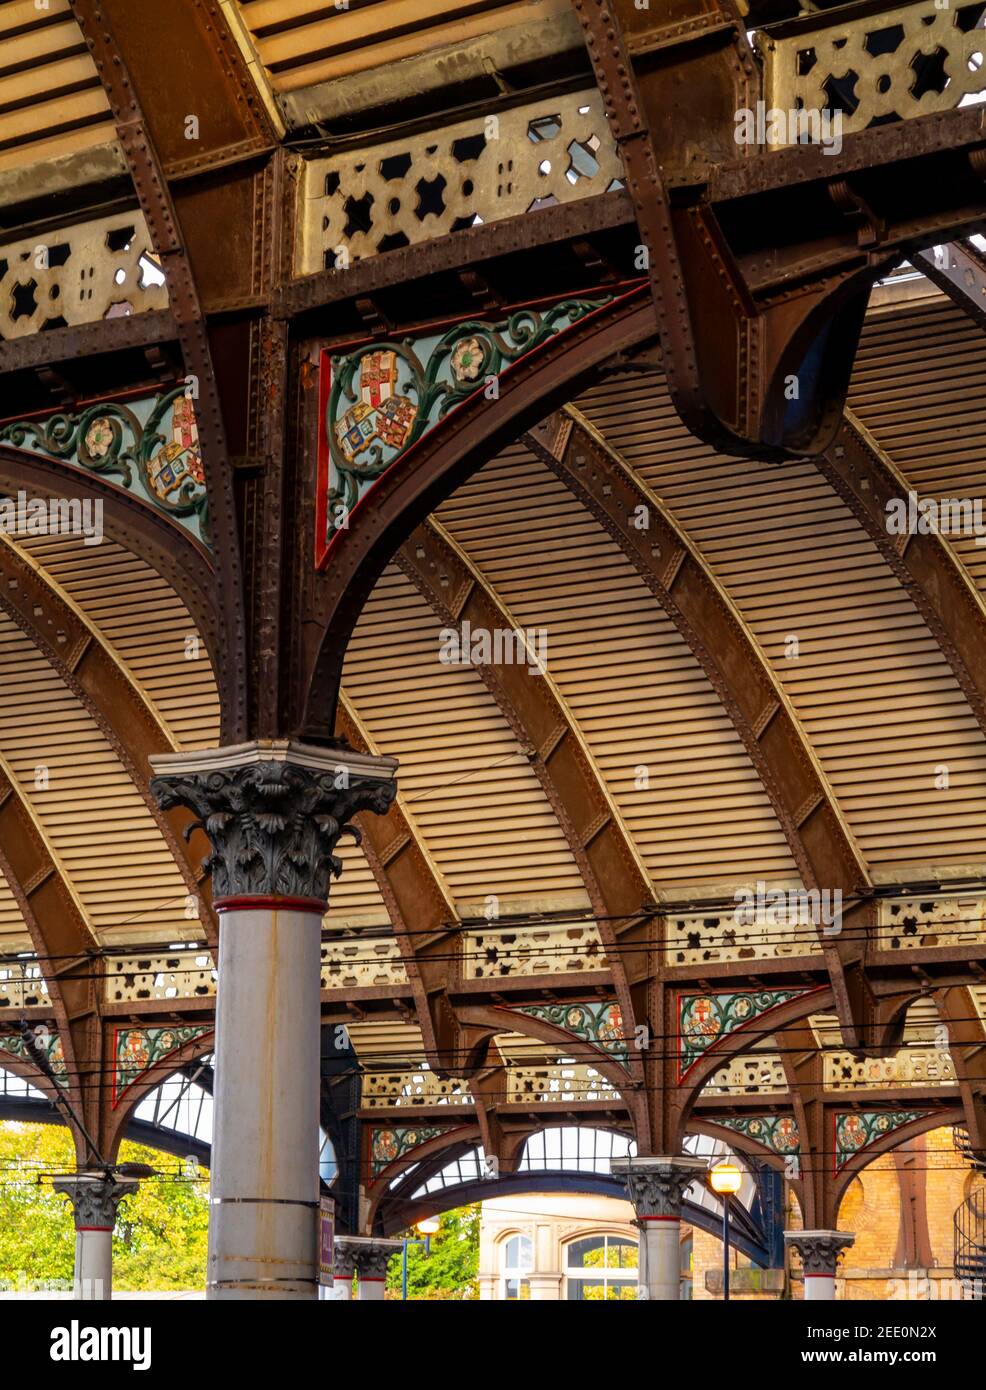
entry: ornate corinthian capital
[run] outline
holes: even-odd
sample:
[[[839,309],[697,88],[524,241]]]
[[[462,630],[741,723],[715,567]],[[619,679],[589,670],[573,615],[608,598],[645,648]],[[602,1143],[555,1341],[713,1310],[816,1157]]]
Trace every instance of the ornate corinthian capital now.
[[[115,1224],[117,1209],[123,1198],[137,1191],[140,1182],[135,1179],[116,1179],[99,1175],[78,1175],[53,1178],[53,1190],[69,1197],[72,1204],[76,1228],[84,1230],[112,1230]]]
[[[361,1279],[383,1278],[386,1274],[387,1266],[391,1257],[402,1250],[403,1244],[401,1240],[349,1236],[337,1238],[334,1248],[334,1272],[336,1276],[350,1276],[355,1269]]]
[[[801,1257],[805,1275],[835,1276],[838,1262],[845,1248],[850,1247],[854,1242],[856,1234],[831,1230],[785,1232],[785,1242],[796,1249]]]
[[[689,1156],[669,1156],[640,1158],[617,1162],[612,1165],[612,1173],[625,1175],[629,1197],[639,1219],[679,1218],[685,1191],[708,1166],[706,1159]]]
[[[184,805],[199,818],[184,831],[203,828],[214,850],[203,866],[213,877],[213,896],[268,895],[327,900],[330,878],[340,876],[343,864],[333,851],[344,834],[360,842],[359,830],[350,823],[361,810],[385,814],[396,795],[395,760],[279,742],[155,758],[151,790],[165,810]]]

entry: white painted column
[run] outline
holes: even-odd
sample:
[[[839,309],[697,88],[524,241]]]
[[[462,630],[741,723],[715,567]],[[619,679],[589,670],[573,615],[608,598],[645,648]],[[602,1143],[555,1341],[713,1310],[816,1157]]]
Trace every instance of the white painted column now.
[[[107,1177],[104,1172],[53,1178],[54,1190],[68,1196],[72,1203],[76,1229],[74,1280],[74,1297],[79,1300],[109,1300],[112,1296],[112,1240],[118,1206],[121,1200],[138,1189],[138,1179]]]
[[[165,810],[179,805],[193,809],[211,839],[214,903],[221,920],[216,1013],[216,1054],[207,1295],[216,1300],[315,1300],[318,1296],[318,1110],[320,1067],[320,936],[337,842],[359,811],[386,812],[396,793],[396,761],[278,739],[220,749],[155,757],[152,789]]]
[[[680,1222],[682,1201],[689,1185],[709,1167],[706,1159],[685,1155],[636,1158],[612,1163],[612,1173],[625,1175],[630,1199],[635,1208],[640,1235],[638,1283],[638,1297],[660,1301],[677,1301],[680,1297]]]
[[[801,1257],[804,1271],[804,1301],[835,1301],[835,1281],[838,1262],[844,1250],[854,1244],[855,1234],[833,1230],[810,1230],[784,1233],[785,1244],[797,1250]]]
[[[316,1298],[320,1047],[320,936],[325,904],[317,900],[228,898],[217,904],[221,919],[216,1034],[215,1099],[207,1296],[220,1300],[262,1297],[277,1300]]]

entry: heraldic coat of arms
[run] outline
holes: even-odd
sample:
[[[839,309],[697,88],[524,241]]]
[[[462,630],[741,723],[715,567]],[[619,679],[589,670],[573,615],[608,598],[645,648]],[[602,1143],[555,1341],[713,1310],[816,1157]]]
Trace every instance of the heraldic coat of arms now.
[[[360,364],[359,386],[360,398],[334,425],[336,442],[347,464],[359,467],[359,455],[377,440],[398,451],[403,447],[415,421],[416,407],[409,398],[395,394],[398,372],[397,354],[389,350],[381,350],[365,355]]]

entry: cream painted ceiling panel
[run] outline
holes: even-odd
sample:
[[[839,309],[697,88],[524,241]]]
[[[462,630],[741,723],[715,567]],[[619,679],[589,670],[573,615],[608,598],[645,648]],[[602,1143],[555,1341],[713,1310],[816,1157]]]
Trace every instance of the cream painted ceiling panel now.
[[[379,749],[400,759],[401,794],[459,905],[481,904],[487,896],[550,905],[561,894],[586,906],[581,878],[546,797],[508,725],[474,669],[441,664],[440,657],[440,622],[402,573],[392,565],[378,583],[362,615],[347,654],[343,680],[347,692]]]
[[[869,317],[854,368],[849,403],[913,489],[922,496],[981,499],[986,510],[986,366],[982,330],[956,306],[940,298],[925,305]],[[986,543],[977,546],[975,536],[948,538],[981,590],[986,592]]]
[[[0,622],[0,750],[70,880],[97,935],[106,940],[178,940],[198,935],[195,922],[185,919],[186,887],[155,821],[107,741],[82,706],[60,681],[44,658],[4,614]]]
[[[520,626],[547,628],[548,669],[570,707],[658,889],[677,892],[686,887],[798,876],[787,843],[748,755],[696,658],[613,542],[574,496],[525,450],[516,447],[490,463],[441,507],[437,516],[493,586]]]
[[[108,538],[95,546],[85,546],[75,537],[20,537],[18,543],[80,609],[148,695],[180,748],[216,747],[219,741],[219,705],[214,674],[209,656],[181,599],[147,562]]]
[[[879,877],[951,876],[986,865],[986,740],[921,616],[848,510],[810,462],[770,465],[725,458],[689,438],[675,415],[663,384],[654,380],[643,390],[640,382],[612,382],[588,394],[579,404],[644,480],[661,496],[725,585],[766,652],[794,704],[868,862]],[[946,768],[949,789],[937,789]]]
[[[67,0],[6,0],[0,7],[0,170],[24,166],[112,141],[116,139],[116,129],[98,73]]]

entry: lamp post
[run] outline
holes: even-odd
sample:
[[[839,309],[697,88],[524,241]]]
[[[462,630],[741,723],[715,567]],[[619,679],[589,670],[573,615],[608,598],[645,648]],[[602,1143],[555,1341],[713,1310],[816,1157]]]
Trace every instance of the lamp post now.
[[[728,1160],[711,1169],[709,1179],[712,1190],[721,1198],[723,1209],[723,1301],[729,1301],[729,1197],[739,1191],[743,1175],[739,1167]]]
[[[407,1301],[408,1267],[408,1247],[414,1245],[423,1245],[427,1256],[430,1252],[430,1237],[440,1229],[440,1221],[438,1216],[424,1218],[415,1224],[414,1228],[423,1236],[424,1240],[404,1239],[402,1253],[402,1301]]]

